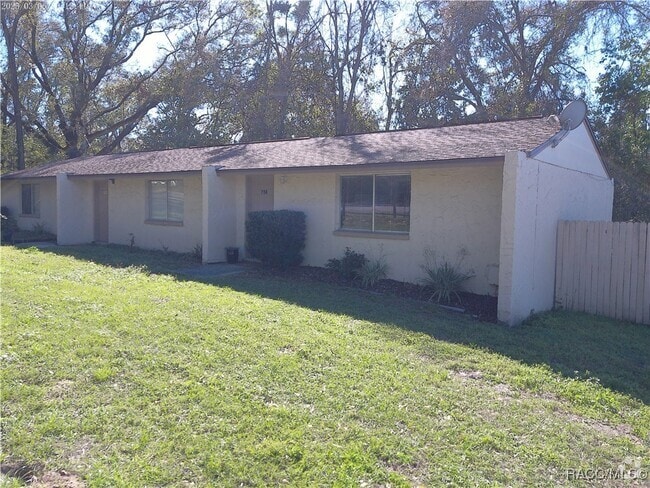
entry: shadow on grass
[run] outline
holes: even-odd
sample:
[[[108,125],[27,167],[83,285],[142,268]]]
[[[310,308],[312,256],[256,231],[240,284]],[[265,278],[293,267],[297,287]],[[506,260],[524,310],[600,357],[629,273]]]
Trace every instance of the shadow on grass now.
[[[90,244],[83,245],[60,246],[56,245],[44,247],[40,251],[66,256],[107,266],[121,268],[136,266],[148,272],[158,274],[175,274],[181,269],[200,265],[200,259],[192,254],[184,254],[154,250],[144,250],[134,247],[119,245]],[[16,246],[22,248],[29,247],[29,244]]]
[[[439,340],[486,349],[530,365],[545,364],[555,371],[567,377],[597,378],[603,386],[638,399],[650,405],[650,327],[583,314],[566,312],[554,312],[535,316],[519,327],[511,328],[491,323],[479,322],[462,316],[441,312],[433,304],[368,293],[361,290],[347,289],[343,291],[335,286],[317,282],[293,282],[286,279],[239,276],[212,278],[203,276],[194,278],[178,273],[179,269],[198,264],[193,256],[151,251],[131,250],[127,246],[84,246],[48,247],[42,251],[72,257],[114,267],[140,266],[152,273],[174,274],[179,280],[226,286],[234,290],[294,304],[314,310],[321,310],[382,324],[392,325],[408,330],[425,333]]]

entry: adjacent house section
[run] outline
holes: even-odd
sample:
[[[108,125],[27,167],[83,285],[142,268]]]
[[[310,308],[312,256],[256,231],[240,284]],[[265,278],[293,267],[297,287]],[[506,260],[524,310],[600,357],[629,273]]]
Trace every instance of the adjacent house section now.
[[[473,274],[466,287],[474,293],[499,296],[499,319],[514,325],[533,312],[553,307],[555,237],[557,219],[611,219],[613,188],[586,121],[572,131],[562,130],[556,118],[537,118],[388,132],[89,157],[74,159],[6,175],[2,179],[2,201],[25,227],[37,221],[56,233],[59,244],[106,242],[185,252],[201,247],[204,262],[224,261],[226,247],[239,247],[245,256],[245,224],[249,211],[279,209],[301,210],[307,217],[306,265],[321,266],[349,247],[372,258],[385,258],[390,278],[417,283],[422,277],[425,251],[457,264]]]
[[[584,123],[572,131],[556,147],[548,146],[538,151],[509,153],[504,161],[501,228],[499,311],[499,319],[509,323],[517,323],[535,312],[552,309],[554,301],[557,224],[561,220],[611,221],[613,205],[613,183],[600,157],[588,124]]]
[[[25,230],[31,230],[36,226],[41,226],[48,232],[56,233],[57,226],[56,195],[57,189],[55,177],[10,179],[5,176],[2,180],[2,206],[9,208],[19,227]]]

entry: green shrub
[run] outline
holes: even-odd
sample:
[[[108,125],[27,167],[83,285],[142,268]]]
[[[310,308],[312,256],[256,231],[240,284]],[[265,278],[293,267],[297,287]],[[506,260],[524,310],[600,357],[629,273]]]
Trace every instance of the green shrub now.
[[[306,230],[306,218],[304,213],[299,211],[279,210],[275,211],[264,211],[250,212],[246,224],[246,242],[247,250],[252,257],[260,259],[263,264],[282,268],[299,265],[303,259],[301,252],[305,248]]]
[[[383,258],[366,262],[361,268],[356,271],[356,275],[360,279],[362,287],[367,288],[374,287],[378,282],[387,276],[388,265]]]
[[[201,243],[197,243],[193,248],[190,254],[194,257],[193,258],[200,262],[202,261],[203,252]]]
[[[11,242],[13,234],[18,231],[18,227],[16,219],[11,215],[11,211],[7,207],[3,206],[0,209],[1,242]]]
[[[462,255],[457,262],[453,264],[444,259],[438,261],[434,253],[429,250],[425,250],[425,264],[421,266],[425,273],[425,277],[421,281],[424,287],[432,293],[429,300],[436,300],[436,302],[450,302],[453,295],[460,301],[460,297],[458,293],[462,288],[463,283],[475,275],[471,272],[465,272],[461,271]]]
[[[328,260],[326,267],[336,272],[340,277],[346,281],[352,281],[356,277],[358,272],[368,261],[364,254],[353,251],[347,246],[343,257],[339,259],[335,258]]]
[[[42,223],[38,223],[34,224],[32,229],[35,234],[37,235],[41,235],[48,234],[48,232],[44,224]]]

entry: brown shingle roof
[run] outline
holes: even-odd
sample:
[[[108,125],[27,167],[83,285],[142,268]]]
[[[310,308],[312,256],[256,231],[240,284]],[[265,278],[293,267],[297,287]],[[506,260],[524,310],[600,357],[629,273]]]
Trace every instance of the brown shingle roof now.
[[[27,177],[50,177],[60,173],[79,175],[107,175],[197,171],[206,165],[213,165],[223,170],[278,169],[344,166],[387,163],[430,162],[449,160],[503,157],[508,150],[532,150],[558,131],[560,127],[542,118],[530,118],[518,120],[472,124],[432,128],[395,131],[331,137],[323,137],[200,148],[190,148],[84,157],[62,161],[5,175],[10,178]]]

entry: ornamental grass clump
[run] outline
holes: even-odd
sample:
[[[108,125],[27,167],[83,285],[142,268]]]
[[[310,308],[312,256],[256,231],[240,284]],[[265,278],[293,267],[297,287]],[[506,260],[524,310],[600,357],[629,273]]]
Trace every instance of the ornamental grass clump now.
[[[432,293],[429,300],[434,300],[438,303],[449,303],[454,295],[459,303],[461,300],[458,292],[462,290],[462,285],[469,279],[475,276],[472,271],[464,272],[461,267],[463,259],[466,253],[461,251],[459,254],[459,258],[456,263],[451,263],[444,258],[438,259],[433,251],[427,249],[424,253],[425,257],[425,264],[421,266],[426,276],[420,281],[425,289]]]
[[[356,276],[360,281],[363,288],[372,288],[382,279],[386,278],[388,270],[388,265],[383,258],[382,258],[371,261],[366,261],[362,267],[356,271]]]

